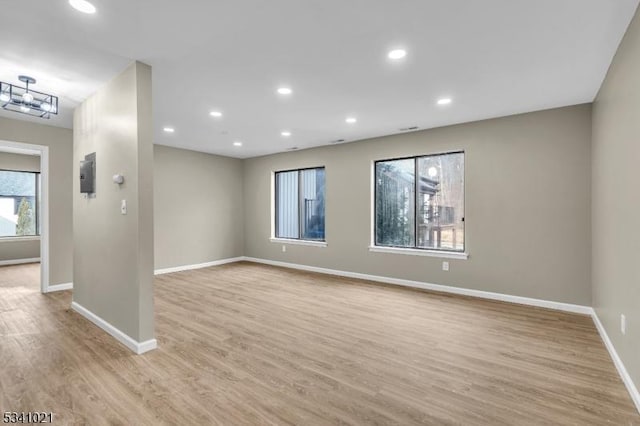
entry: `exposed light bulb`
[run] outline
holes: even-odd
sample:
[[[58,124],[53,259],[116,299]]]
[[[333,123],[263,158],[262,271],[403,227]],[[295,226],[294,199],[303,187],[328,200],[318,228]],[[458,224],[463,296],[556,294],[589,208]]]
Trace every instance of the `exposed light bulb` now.
[[[22,96],[23,101],[27,103],[29,103],[33,102],[34,98],[29,92],[25,92]]]
[[[428,175],[432,178],[436,177],[438,173],[438,171],[436,167],[430,167],[428,170]]]
[[[45,102],[40,105],[41,109],[47,112],[51,112],[52,108],[52,105],[49,103]]]
[[[26,106],[27,105],[22,105],[20,108],[22,112],[27,113],[30,111],[30,107]]]

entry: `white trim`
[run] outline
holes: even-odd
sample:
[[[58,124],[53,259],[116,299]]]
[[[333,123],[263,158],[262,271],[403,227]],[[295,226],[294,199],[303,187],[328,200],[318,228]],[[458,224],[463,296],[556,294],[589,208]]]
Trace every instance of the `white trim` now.
[[[245,257],[237,257],[235,258],[231,258],[218,260],[204,263],[180,266],[160,269],[154,270],[154,275],[159,275],[178,272],[198,269],[221,265],[236,262],[243,261]]]
[[[269,242],[276,243],[295,245],[310,246],[321,247],[327,247],[327,241],[318,241],[298,239],[292,239],[278,238],[272,237]]]
[[[138,342],[103,319],[93,313],[76,302],[74,300],[71,305],[72,309],[112,336],[131,350],[137,354],[141,354],[157,348],[157,343],[156,339],[152,339],[142,342]]]
[[[483,291],[393,278],[323,268],[244,256],[204,264],[192,265],[164,270],[157,270],[156,274],[199,268],[234,262],[245,261],[283,267],[294,269],[372,281],[434,291],[487,299],[569,312],[591,316],[600,335],[633,401],[640,413],[640,394],[624,366],[597,315],[592,307],[544,300]]]
[[[457,259],[465,260],[469,257],[468,253],[460,252],[435,250],[391,247],[373,246],[369,246],[369,251],[372,252],[387,253],[407,255],[422,256],[442,258]]]
[[[62,283],[64,284],[60,284],[52,285],[48,286],[47,293],[55,292],[60,291],[69,290],[73,289],[73,283]]]
[[[50,278],[49,236],[50,234],[49,209],[49,147],[45,146],[40,146],[41,155],[40,158],[41,163],[40,172],[41,183],[40,190],[41,203],[40,206],[40,242],[41,272],[41,293],[48,293]]]
[[[40,258],[23,258],[25,259],[20,259],[4,260],[0,261],[0,266],[19,265],[21,264],[36,263],[40,262]]]
[[[277,261],[249,257],[245,257],[244,260],[252,262],[284,267],[294,269],[340,276],[415,288],[487,299],[539,307],[588,315],[592,314],[592,308],[587,306],[531,298],[464,288],[455,287],[409,280],[351,272],[323,268]]]
[[[50,277],[49,256],[49,146],[2,140],[0,146],[14,149],[31,151],[40,155],[40,174],[41,178],[40,197],[40,225],[41,229],[40,242],[41,272],[41,293],[47,293],[48,291]]]
[[[634,383],[624,365],[599,318],[593,309],[592,317],[596,327],[612,359],[614,364],[634,403],[639,413],[640,411],[640,393]]]
[[[33,241],[40,241],[40,236],[13,236],[11,237],[0,237],[0,243],[9,242]]]
[[[270,235],[271,237],[275,236],[275,208],[276,210],[275,201],[275,175],[276,171],[272,170],[270,176]]]

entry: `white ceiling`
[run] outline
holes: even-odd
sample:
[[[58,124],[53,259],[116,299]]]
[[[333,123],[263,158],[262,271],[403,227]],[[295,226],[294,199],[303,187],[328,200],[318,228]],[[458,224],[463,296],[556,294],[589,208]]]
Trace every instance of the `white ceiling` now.
[[[49,91],[61,97],[61,115],[45,123],[71,128],[73,108],[136,58],[153,66],[155,143],[242,158],[326,144],[338,139],[350,141],[400,132],[398,128],[418,126],[422,129],[592,101],[637,6],[638,0],[321,0],[181,0],[92,0],[99,13],[87,16],[72,9],[65,0],[0,0],[0,7],[7,13],[0,26],[0,80],[17,84],[17,74],[28,74],[39,80],[34,90]],[[409,56],[395,64],[386,58],[387,51],[396,47],[406,48]],[[277,96],[276,89],[285,84],[295,91],[290,97]],[[454,100],[450,106],[436,106],[436,99],[446,96]],[[1,110],[0,116],[23,119],[22,115]],[[213,109],[224,113],[220,120],[208,116]],[[347,115],[359,118],[355,125],[344,123]],[[164,125],[177,129],[172,135],[162,132]],[[279,133],[290,129],[292,136],[284,139]],[[231,146],[235,140],[244,142],[241,148]]]

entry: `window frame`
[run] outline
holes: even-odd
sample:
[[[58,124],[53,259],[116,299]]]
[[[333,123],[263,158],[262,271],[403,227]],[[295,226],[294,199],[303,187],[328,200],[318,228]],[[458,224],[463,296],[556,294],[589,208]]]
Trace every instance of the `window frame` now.
[[[436,153],[397,157],[382,159],[373,161],[372,174],[372,209],[371,218],[372,222],[371,231],[371,243],[369,249],[374,252],[391,253],[459,259],[467,259],[466,210],[466,153],[464,149]],[[464,232],[463,248],[459,250],[444,248],[420,247],[417,245],[418,237],[418,207],[417,198],[419,181],[418,168],[418,159],[425,158],[452,155],[454,154],[462,154],[464,159],[463,170],[463,204],[464,214],[462,219]],[[382,163],[403,160],[414,160],[414,184],[413,213],[414,221],[413,226],[415,238],[414,236],[414,246],[378,245],[376,237],[377,233],[377,203],[378,199],[377,182],[377,164]]]
[[[297,168],[278,170],[272,172],[272,189],[273,193],[272,200],[272,229],[270,242],[282,242],[291,244],[323,247],[327,247],[326,238],[326,166],[314,166],[310,167]],[[301,172],[309,170],[316,170],[321,168],[325,174],[325,225],[325,233],[323,239],[312,239],[302,238],[303,232],[303,224],[301,206],[302,195],[303,189]],[[278,237],[278,203],[279,199],[277,174],[282,173],[289,173],[292,172],[298,172],[298,201],[297,205],[298,227],[298,238],[282,237]]]
[[[0,236],[0,242],[5,241],[32,240],[38,240],[41,236],[40,227],[41,223],[40,212],[41,184],[41,178],[42,172],[38,171],[7,169],[0,168],[0,172],[30,173],[34,175],[35,185],[34,207],[35,211],[35,234],[33,235]],[[3,197],[0,193],[0,198]]]

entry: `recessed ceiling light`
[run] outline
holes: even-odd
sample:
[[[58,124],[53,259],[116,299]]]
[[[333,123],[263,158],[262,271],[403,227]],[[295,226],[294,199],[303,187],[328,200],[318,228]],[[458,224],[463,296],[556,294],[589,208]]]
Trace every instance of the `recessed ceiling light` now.
[[[89,14],[93,14],[96,13],[96,9],[94,5],[89,2],[85,0],[69,0],[69,4],[75,9],[83,13]]]
[[[218,111],[211,111],[210,114],[212,117],[216,117],[217,118],[222,117],[222,113]]]
[[[277,89],[277,92],[282,95],[288,95],[292,94],[292,89],[287,87],[281,87]]]
[[[395,60],[404,58],[406,56],[407,52],[403,49],[394,49],[396,50],[391,50],[388,54],[388,58],[391,59]]]
[[[350,117],[346,118],[345,122],[351,124],[353,124],[357,122],[357,119],[353,117]]]
[[[238,141],[234,142],[233,141],[233,145],[237,147],[241,147],[243,145],[242,142]]]
[[[447,105],[451,103],[452,101],[452,99],[450,98],[442,98],[437,101],[438,106],[439,105]]]
[[[289,131],[282,131],[281,134],[282,136],[287,137],[291,136],[291,132]]]
[[[174,133],[175,131],[175,129],[171,127],[164,127],[163,130],[164,132],[169,133]]]

